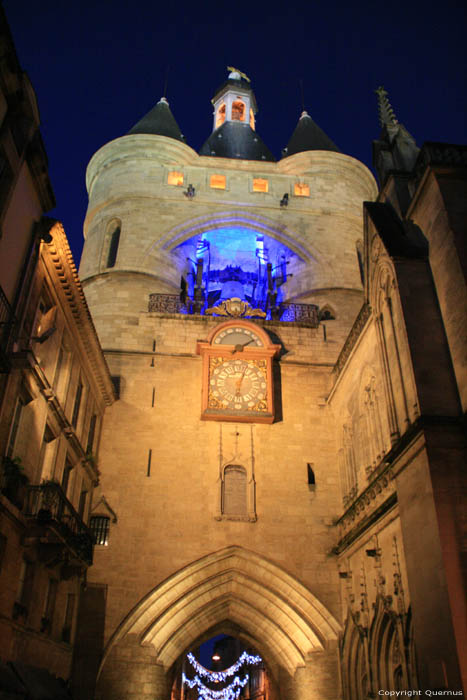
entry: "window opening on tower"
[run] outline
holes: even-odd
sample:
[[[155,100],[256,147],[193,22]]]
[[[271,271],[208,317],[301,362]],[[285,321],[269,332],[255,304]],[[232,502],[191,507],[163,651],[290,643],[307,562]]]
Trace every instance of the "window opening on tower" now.
[[[300,196],[309,197],[310,195],[310,186],[304,183],[295,183],[294,186],[294,195],[296,196]]]
[[[216,189],[225,189],[226,187],[226,177],[225,175],[221,175],[215,174],[210,177],[210,187]]]
[[[184,180],[184,176],[183,173],[177,171],[173,171],[168,173],[168,179],[167,181],[169,185],[179,186],[183,185]]]
[[[245,121],[245,104],[242,100],[237,100],[232,103],[232,121]]]
[[[116,223],[110,233],[109,240],[109,244],[107,260],[107,268],[110,268],[114,267],[116,262],[119,244],[121,230],[121,226]]]
[[[222,103],[217,112],[215,128],[217,128],[223,124],[225,120],[226,114],[226,107],[225,103]]]
[[[254,178],[253,181],[253,191],[256,192],[262,192],[267,193],[268,191],[268,181],[267,179],[259,178]]]

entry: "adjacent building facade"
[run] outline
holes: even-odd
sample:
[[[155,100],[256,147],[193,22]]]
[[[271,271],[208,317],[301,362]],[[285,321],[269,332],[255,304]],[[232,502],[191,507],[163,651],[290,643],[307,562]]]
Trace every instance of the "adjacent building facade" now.
[[[373,148],[380,189],[366,166],[341,152],[305,111],[278,163],[255,130],[256,104],[249,80],[234,69],[214,96],[214,129],[198,154],[186,144],[165,97],[124,136],[100,148],[86,171],[89,199],[80,276],[107,362],[119,390],[119,399],[107,411],[102,431],[97,509],[101,534],[83,598],[75,680],[76,697],[109,699],[181,697],[180,671],[187,651],[222,631],[263,656],[268,697],[326,700],[376,697],[379,690],[465,688],[465,520],[464,442],[465,380],[465,148],[427,143],[421,151],[394,115],[383,89],[378,94],[382,131]]]
[[[34,92],[18,61],[3,11],[0,15],[1,46],[0,85],[1,230],[0,235],[0,457],[0,686],[2,697],[25,698],[41,690],[44,697],[69,698],[65,682],[70,678],[80,591],[92,560],[94,537],[88,526],[93,507],[92,494],[98,481],[97,454],[103,411],[115,398],[113,385],[94,328],[62,225],[43,214],[55,204],[47,172],[47,162],[39,131],[39,116]]]

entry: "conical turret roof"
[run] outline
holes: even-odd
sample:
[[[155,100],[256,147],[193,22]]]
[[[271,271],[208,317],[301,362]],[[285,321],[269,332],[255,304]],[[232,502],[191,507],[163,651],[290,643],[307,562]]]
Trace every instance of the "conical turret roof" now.
[[[131,128],[128,134],[152,134],[164,136],[185,142],[185,139],[181,132],[179,127],[170,109],[169,104],[163,96],[156,105]]]
[[[275,161],[275,158],[257,133],[247,124],[236,121],[226,121],[211,134],[205,142],[199,152],[202,155],[250,160],[254,160]]]
[[[301,152],[313,150],[326,150],[330,151],[341,152],[337,146],[313,120],[306,111],[303,111],[296,127],[286,147],[283,151],[283,156],[286,157]]]

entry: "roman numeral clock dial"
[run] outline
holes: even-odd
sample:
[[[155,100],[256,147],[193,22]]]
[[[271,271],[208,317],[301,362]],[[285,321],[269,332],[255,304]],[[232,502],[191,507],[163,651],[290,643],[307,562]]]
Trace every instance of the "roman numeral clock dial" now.
[[[209,406],[213,408],[230,409],[237,411],[247,410],[262,412],[267,412],[267,373],[265,360],[225,360],[221,358],[211,358],[211,365],[209,393]]]
[[[265,331],[251,322],[229,321],[218,326],[211,334],[207,342],[198,342],[197,351],[203,358],[202,412],[200,417],[205,420],[226,420],[242,422],[274,422],[274,402],[272,376],[272,359],[279,352],[280,346],[272,344]]]

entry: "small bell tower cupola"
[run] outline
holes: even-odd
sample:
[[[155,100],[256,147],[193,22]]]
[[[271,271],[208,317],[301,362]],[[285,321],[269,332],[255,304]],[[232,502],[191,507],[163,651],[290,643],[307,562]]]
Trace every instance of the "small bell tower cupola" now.
[[[227,81],[219,88],[212,100],[214,107],[214,116],[213,131],[226,122],[237,122],[248,124],[254,131],[255,127],[255,117],[257,110],[256,100],[251,85],[250,80],[244,73],[233,67],[228,67],[229,73]]]
[[[228,67],[229,74],[227,79],[217,90],[211,101],[214,107],[213,124],[213,129],[210,135],[200,150],[200,155],[241,159],[275,161],[274,157],[255,130],[255,116],[257,112],[257,106],[250,80],[244,73],[233,67]]]

